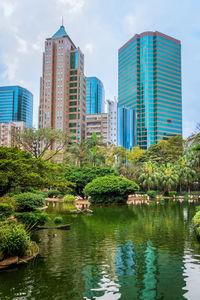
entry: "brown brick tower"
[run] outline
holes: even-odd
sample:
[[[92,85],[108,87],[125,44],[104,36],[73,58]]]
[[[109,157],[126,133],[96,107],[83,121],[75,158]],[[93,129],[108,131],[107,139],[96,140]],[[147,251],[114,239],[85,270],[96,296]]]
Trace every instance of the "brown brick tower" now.
[[[85,135],[86,91],[86,79],[84,73],[84,56],[79,48],[76,47],[66,32],[63,24],[58,31],[50,38],[47,38],[45,42],[45,51],[43,54],[43,74],[40,80],[40,94],[39,117],[39,128],[52,127],[50,128],[59,129],[65,131],[70,131],[75,137],[75,141],[77,142],[84,139]]]

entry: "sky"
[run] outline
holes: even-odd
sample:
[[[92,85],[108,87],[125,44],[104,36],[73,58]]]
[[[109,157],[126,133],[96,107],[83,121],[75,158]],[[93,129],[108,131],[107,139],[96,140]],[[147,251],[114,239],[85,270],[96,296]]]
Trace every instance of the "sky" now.
[[[60,27],[63,15],[65,29],[77,47],[80,47],[85,56],[85,76],[96,76],[104,83],[106,98],[112,99],[117,95],[118,79],[118,49],[133,36],[144,31],[159,31],[182,41],[182,82],[183,104],[183,134],[185,138],[193,132],[200,119],[200,101],[199,97],[200,77],[199,73],[200,67],[200,0],[170,0],[166,1],[160,0],[39,0],[0,0],[0,86],[7,85],[20,85],[31,91],[34,96],[34,127],[37,127],[37,119],[39,100],[39,80],[42,73],[42,57],[45,39],[51,37]]]

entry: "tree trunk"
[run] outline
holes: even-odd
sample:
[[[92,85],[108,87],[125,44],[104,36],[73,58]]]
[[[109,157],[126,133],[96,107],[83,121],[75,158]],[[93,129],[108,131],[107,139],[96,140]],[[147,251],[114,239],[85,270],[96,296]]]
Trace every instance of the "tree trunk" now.
[[[182,193],[182,183],[180,183],[180,193]]]

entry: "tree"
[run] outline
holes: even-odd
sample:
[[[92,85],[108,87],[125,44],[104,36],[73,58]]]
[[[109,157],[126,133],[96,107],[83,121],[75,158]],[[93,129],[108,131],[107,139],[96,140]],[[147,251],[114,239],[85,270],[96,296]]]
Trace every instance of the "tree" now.
[[[164,191],[164,192],[168,192],[173,189],[177,189],[176,188],[178,184],[179,179],[179,175],[176,169],[172,164],[168,163],[167,166],[164,165],[161,167],[162,171],[160,175],[161,175],[161,186],[163,187]]]
[[[66,171],[66,167],[53,163],[47,162],[40,158],[37,159],[33,158],[31,154],[16,147],[0,147],[0,194],[4,194],[11,191],[18,189],[22,191],[26,190],[28,187],[39,188],[45,188],[43,187],[52,188],[61,188],[66,191],[72,189],[73,185],[65,179],[64,175]]]
[[[88,145],[86,141],[87,140],[83,140],[79,143],[76,143],[70,144],[68,148],[66,148],[65,153],[65,158],[67,163],[73,164],[78,167],[83,167],[81,166],[87,165],[88,155]]]
[[[46,156],[45,160],[49,160],[68,145],[71,140],[69,133],[60,130],[52,129],[49,127],[45,128],[38,128],[40,129],[36,130],[33,128],[25,128],[25,130],[21,133],[13,133],[13,135],[16,140],[17,144],[18,144],[23,147],[23,149],[30,153],[31,153],[34,158],[44,158],[46,153],[50,150],[53,145],[56,146],[56,150],[50,153],[50,155]]]
[[[150,160],[149,162],[145,162],[143,166],[142,170],[141,170],[137,180],[142,186],[145,189],[150,190],[154,188],[158,188],[160,175],[159,170],[156,164],[153,164]]]
[[[109,146],[111,147],[101,147],[99,150],[99,151],[105,158],[105,165],[108,166],[113,167],[117,166],[118,167],[124,164],[124,163],[126,159],[126,152],[125,148],[116,146],[114,145]]]
[[[140,158],[146,151],[137,146],[135,147],[133,147],[132,150],[127,150],[126,152],[126,156],[127,160],[134,164],[136,162],[140,159]]]
[[[196,153],[189,149],[184,156],[180,158],[178,164],[177,163],[177,167],[179,174],[179,178],[180,192],[182,192],[182,185],[185,184],[186,184],[188,188],[188,192],[190,193],[191,186],[194,182],[196,177],[197,177],[197,170],[198,162],[199,162],[197,153]]]
[[[91,182],[86,185],[83,191],[86,196],[91,196],[90,200],[89,201],[93,203],[126,203],[128,195],[133,193],[138,190],[139,190],[139,186],[134,182],[125,178],[122,178],[118,176],[103,176],[105,177],[100,177],[95,179]]]
[[[83,195],[83,193],[82,192],[85,186],[94,179],[98,177],[101,177],[109,175],[118,175],[118,173],[114,171],[114,170],[110,168],[94,167],[80,167],[82,168],[74,167],[69,167],[66,173],[65,172],[65,176],[67,180],[76,184],[76,193],[79,195]]]
[[[140,156],[139,161],[145,162],[150,161],[155,162],[161,164],[165,164],[175,162],[183,155],[183,145],[184,141],[180,135],[176,136],[172,136],[167,140],[163,140],[156,144],[151,145],[148,149],[144,154]]]

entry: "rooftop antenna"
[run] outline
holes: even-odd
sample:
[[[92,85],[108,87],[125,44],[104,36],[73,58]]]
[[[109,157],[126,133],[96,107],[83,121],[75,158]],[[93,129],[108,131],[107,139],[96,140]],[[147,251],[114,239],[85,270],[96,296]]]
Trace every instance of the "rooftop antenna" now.
[[[63,25],[63,15],[62,17],[62,27]]]

